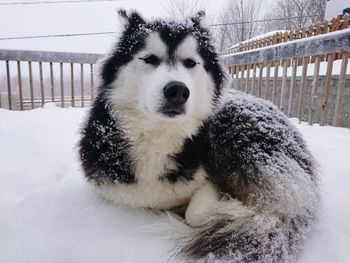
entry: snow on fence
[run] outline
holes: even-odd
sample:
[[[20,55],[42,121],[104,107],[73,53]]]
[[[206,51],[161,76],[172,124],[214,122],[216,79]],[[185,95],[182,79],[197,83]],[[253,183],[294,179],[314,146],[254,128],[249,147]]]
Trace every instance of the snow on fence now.
[[[290,117],[297,117],[301,120],[306,120],[311,124],[317,122],[323,125],[327,124],[335,126],[350,127],[350,78],[346,73],[348,66],[350,47],[350,28],[270,46],[262,47],[237,53],[222,56],[223,62],[234,79],[234,87],[238,89],[272,101]],[[312,81],[308,76],[308,68],[310,61],[314,56],[315,62],[312,66]],[[337,54],[341,55],[341,63],[337,63]],[[288,74],[288,66],[292,66],[291,74]],[[327,58],[325,62],[320,63],[323,57]],[[323,77],[320,72],[326,72]],[[282,65],[282,74],[279,73]],[[332,67],[336,64],[340,67]],[[300,61],[303,63],[298,67]]]
[[[324,22],[315,24],[305,28],[287,31],[288,30],[284,30],[276,31],[264,34],[242,42],[238,43],[224,51],[221,55],[226,55],[245,51],[255,49],[262,47],[269,46],[277,44],[296,40],[327,33],[336,31],[348,28],[349,24],[349,14],[339,15],[331,19],[330,21],[326,20]]]
[[[94,95],[93,89],[94,85],[94,64],[103,55],[97,54],[75,53],[53,52],[34,51],[12,50],[0,50],[0,61],[4,61],[3,68],[0,72],[6,72],[6,76],[0,76],[0,108],[5,107],[9,109],[20,109],[18,110],[32,109],[43,106],[47,102],[52,102],[56,103],[62,107],[73,106],[79,106],[83,107],[93,99]],[[22,69],[26,65],[26,70]]]

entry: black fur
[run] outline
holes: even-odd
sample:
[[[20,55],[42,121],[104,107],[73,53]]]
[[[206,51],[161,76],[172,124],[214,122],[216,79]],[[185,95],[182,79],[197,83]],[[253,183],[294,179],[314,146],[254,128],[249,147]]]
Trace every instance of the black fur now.
[[[166,22],[159,20],[149,23],[144,21],[142,17],[136,13],[132,13],[128,17],[124,10],[120,10],[119,13],[122,18],[127,21],[124,31],[122,32],[121,37],[110,57],[105,62],[101,70],[102,84],[100,87],[101,92],[109,89],[109,85],[116,79],[118,72],[121,66],[126,64],[131,61],[135,54],[143,48],[145,44],[145,40],[150,33],[155,32],[159,32],[161,38],[169,48],[169,57],[173,58],[173,53],[178,45],[186,36],[191,35],[197,39],[198,43],[198,51],[205,63],[204,67],[211,75],[215,83],[216,87],[215,93],[217,98],[220,94],[221,89],[224,78],[224,75],[218,61],[218,57],[211,43],[208,30],[200,26],[200,20],[203,13],[199,13],[192,19],[192,23],[186,23]]]
[[[198,51],[205,62],[204,67],[211,75],[215,83],[215,93],[214,102],[219,97],[224,79],[224,75],[213,47],[210,43],[209,34],[208,30],[200,26],[200,21],[204,13],[200,12],[192,18],[191,23],[186,23],[166,22],[158,20],[151,23],[146,22],[138,13],[134,12],[129,15],[123,10],[117,11],[121,17],[126,23],[120,39],[111,55],[104,62],[100,73],[102,82],[98,91],[98,96],[94,102],[89,118],[82,132],[83,137],[80,143],[80,156],[85,174],[88,179],[94,181],[98,184],[116,181],[124,183],[132,183],[136,181],[128,156],[128,141],[119,127],[118,122],[115,116],[110,116],[113,114],[106,99],[111,83],[116,79],[120,67],[130,62],[133,58],[145,45],[145,40],[151,32],[159,32],[162,39],[169,48],[170,57],[172,57],[175,50],[179,44],[186,36],[191,35],[197,39],[198,43]],[[195,171],[199,166],[199,157],[195,157],[195,161],[192,156],[201,156],[204,151],[202,146],[197,148],[192,140],[188,139],[185,144],[183,152],[175,156],[178,162],[179,169],[175,171],[170,171],[162,177],[174,183],[178,180],[191,180]],[[195,138],[202,140],[203,134],[198,134]],[[108,146],[108,140],[113,143]],[[101,126],[106,128],[102,131]],[[101,157],[106,157],[103,161]],[[116,146],[119,147],[117,151]]]
[[[82,131],[82,138],[80,142],[80,156],[84,172],[86,177],[97,184],[108,183],[112,183],[116,181],[126,183],[135,183],[136,179],[133,173],[130,162],[129,153],[130,145],[122,130],[119,128],[117,119],[112,115],[112,111],[104,98],[100,95],[94,102],[93,106],[86,124]]]
[[[206,163],[205,167],[212,180],[222,188],[237,197],[241,193],[246,192],[245,185],[258,185],[262,183],[260,179],[261,168],[273,165],[282,172],[287,171],[290,164],[281,162],[272,164],[273,158],[278,158],[282,155],[294,160],[308,173],[312,175],[314,169],[313,164],[313,160],[301,136],[294,127],[292,127],[286,116],[282,113],[272,104],[261,99],[244,97],[239,93],[232,96],[232,100],[223,105],[217,113],[207,122],[210,145],[210,157]]]
[[[258,174],[257,161],[261,164],[269,160],[272,154],[284,147],[288,156],[296,160],[303,168],[311,173],[312,169],[310,160],[299,152],[306,152],[306,147],[298,134],[287,125],[287,120],[272,106],[266,103],[254,104],[240,103],[242,104],[229,103],[218,112],[213,119],[208,120],[199,133],[192,138],[186,140],[182,152],[175,156],[178,163],[178,170],[170,172],[163,176],[173,183],[180,179],[191,180],[195,170],[202,164],[210,176],[211,180],[225,188],[233,183],[238,187],[234,190],[227,189],[231,194],[236,192],[246,184],[248,180],[254,180],[249,174]],[[91,143],[102,139],[102,135],[96,125],[106,126],[105,136],[124,138],[122,131],[118,129],[117,121],[111,116],[110,110],[104,97],[110,85],[115,79],[121,66],[129,62],[138,51],[144,47],[146,37],[152,32],[159,32],[162,39],[169,47],[169,51],[172,55],[179,43],[188,35],[193,35],[198,41],[199,45],[198,50],[204,61],[206,70],[212,75],[216,85],[216,100],[220,94],[224,76],[213,48],[210,44],[208,31],[200,26],[201,13],[194,17],[189,25],[172,22],[156,21],[152,23],[146,23],[137,13],[133,13],[128,16],[123,10],[118,12],[127,22],[124,32],[113,53],[104,63],[101,73],[102,84],[99,90],[99,95],[94,104],[87,124],[83,132],[83,138],[81,142],[81,157],[83,161],[83,166],[88,178],[92,180],[92,175],[98,171],[97,167],[101,166],[105,177],[110,172],[108,181],[117,180],[124,182],[131,182],[135,180],[129,164],[121,170],[116,166],[114,171],[111,165],[94,163],[95,158],[100,154],[110,155],[113,147],[105,145],[101,149]],[[127,149],[120,155],[112,157],[120,163],[128,163]],[[290,137],[299,143],[297,148],[291,147],[286,143]],[[262,112],[263,114],[257,118],[253,115],[244,114],[248,111],[253,112]],[[127,145],[127,140],[122,139],[120,143]],[[281,128],[277,129],[272,124],[277,124]],[[227,136],[226,132],[230,130],[230,136]],[[115,122],[115,127],[110,124]],[[232,165],[226,165],[228,161]],[[107,134],[110,130],[112,134]],[[100,184],[100,179],[96,179]],[[92,163],[92,167],[88,167]]]
[[[290,124],[288,119],[275,106],[262,100],[243,95],[237,92],[230,95],[231,99],[216,110],[215,114],[206,120],[196,135],[186,139],[181,152],[173,156],[177,164],[177,170],[168,171],[160,179],[175,183],[179,181],[191,181],[195,172],[202,166],[206,172],[209,181],[219,186],[220,191],[245,203],[249,203],[269,195],[269,186],[265,177],[272,175],[264,173],[264,169],[275,169],[281,177],[285,173],[290,173],[288,161],[293,161],[312,178],[314,177],[313,161],[299,133]],[[208,30],[200,26],[201,13],[192,19],[192,23],[181,24],[173,22],[156,21],[151,23],[145,22],[136,12],[128,16],[125,11],[119,11],[121,17],[127,21],[124,31],[114,51],[104,63],[101,72],[102,81],[98,96],[94,102],[88,119],[82,131],[82,138],[80,142],[80,156],[86,177],[97,184],[112,183],[137,183],[129,154],[131,146],[106,98],[111,84],[116,78],[121,66],[131,61],[135,55],[144,47],[146,37],[152,32],[159,32],[162,39],[168,46],[170,58],[181,41],[188,35],[194,36],[198,42],[198,51],[205,62],[204,67],[212,77],[216,84],[214,102],[220,98],[224,75],[218,61],[218,57],[210,43]],[[233,222],[231,218],[222,218],[214,224],[203,228],[181,251],[192,259],[205,259],[211,253],[215,258],[229,260],[232,255],[242,255],[242,260],[237,262],[281,262],[292,251],[297,250],[302,234],[313,218],[314,211],[302,215],[289,218],[278,218],[276,225],[266,231],[241,232],[234,230],[226,231]],[[243,222],[249,226],[268,225],[271,219],[262,214],[255,214]],[[273,246],[268,245],[273,241]]]
[[[106,89],[115,79],[117,75],[118,71],[121,66],[126,64],[132,60],[134,55],[144,47],[145,43],[145,39],[148,34],[146,30],[142,30],[143,26],[146,22],[136,13],[132,13],[129,18],[124,11],[120,9],[119,13],[123,18],[127,20],[126,26],[120,40],[117,44],[112,54],[105,62],[102,68],[101,74],[102,84],[100,87],[100,92]]]
[[[228,195],[245,203],[258,203],[256,199],[267,197],[272,189],[264,178],[271,175],[262,169],[266,167],[271,172],[274,168],[282,175],[289,172],[292,159],[316,182],[312,158],[300,134],[291,125],[286,116],[270,103],[256,98],[248,97],[238,92],[234,92],[230,99],[211,118],[207,120],[203,129],[201,152],[197,158],[204,158],[198,161],[205,169],[209,180],[218,185],[220,190]],[[194,260],[206,259],[210,253],[214,258],[227,262],[247,263],[252,262],[267,262],[274,263],[283,262],[288,256],[297,252],[301,249],[301,243],[315,216],[315,211],[305,211],[303,216],[295,215],[290,218],[282,216],[266,231],[256,231],[252,229],[248,232],[236,230],[228,230],[230,225],[236,222],[229,217],[223,218],[215,224],[202,227],[202,232],[196,232],[196,237],[192,239],[182,248],[181,253]],[[250,217],[244,218],[244,224],[251,226],[267,225],[271,224],[268,216],[264,218],[264,214],[255,214]]]
[[[202,164],[208,160],[209,156],[209,143],[205,124],[198,132],[196,135],[191,138],[186,139],[183,146],[182,152],[174,156],[175,160],[176,160],[178,169],[173,171],[169,171],[164,177],[172,183],[175,183],[179,180],[185,181],[189,181],[193,179],[194,174]]]

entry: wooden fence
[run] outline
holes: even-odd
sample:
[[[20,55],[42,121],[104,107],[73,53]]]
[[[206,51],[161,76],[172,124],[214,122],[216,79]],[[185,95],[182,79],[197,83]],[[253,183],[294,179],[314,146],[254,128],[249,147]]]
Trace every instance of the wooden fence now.
[[[297,117],[301,120],[306,120],[311,124],[317,122],[323,125],[328,124],[336,126],[350,127],[350,78],[346,73],[350,49],[350,28],[333,32],[279,44],[222,56],[223,61],[234,79],[234,87],[238,89],[272,101],[290,117]],[[337,53],[341,53],[341,66],[338,74],[332,74],[333,66]],[[321,84],[320,77],[321,58],[327,56],[326,68],[326,73]],[[309,86],[307,73],[310,60],[313,56],[315,60],[311,82]],[[298,60],[302,60],[301,74],[298,74]],[[287,75],[289,65],[292,66],[291,75]],[[282,68],[282,74],[280,74],[280,64]],[[332,89],[331,82],[336,90]]]
[[[301,120],[308,120],[309,124],[316,123],[338,126],[350,127],[350,78],[346,73],[350,49],[350,28],[338,31],[279,44],[222,56],[222,61],[226,66],[234,79],[234,87],[238,89],[272,101],[276,104],[290,117],[297,117]],[[94,75],[94,65],[101,55],[94,54],[6,50],[0,50],[0,63],[4,64],[6,81],[2,84],[0,75],[0,107],[23,110],[42,106],[47,102],[54,102],[62,107],[73,106],[83,107],[93,99]],[[326,56],[328,58],[326,64],[326,72],[325,76],[320,76],[321,58]],[[307,74],[311,57],[315,58],[311,78]],[[333,65],[341,60],[340,71],[334,72]],[[36,80],[38,84],[34,85],[33,67],[35,63],[37,73]],[[337,61],[334,54],[341,53],[341,59]],[[26,64],[27,74],[24,74],[23,64]],[[302,66],[298,67],[298,61],[302,61]],[[288,76],[290,64],[293,68]],[[45,85],[44,76],[48,78]],[[300,68],[301,74],[296,74]],[[24,94],[28,94],[27,98]]]
[[[14,50],[0,50],[0,61],[5,62],[6,80],[6,88],[0,86],[0,108],[5,106],[9,109],[20,109],[18,110],[32,109],[43,106],[47,102],[51,102],[58,103],[61,107],[72,106],[79,106],[83,107],[93,99],[94,94],[93,90],[94,84],[94,65],[101,56],[100,54],[70,53]],[[33,70],[35,66],[38,70],[38,86],[34,85]],[[49,87],[45,87],[43,69],[47,70],[49,77]],[[29,97],[24,97],[24,84],[29,88]],[[67,74],[64,73],[68,66],[69,71],[68,75],[69,81],[69,89],[67,86]],[[39,97],[35,96],[35,91],[40,88],[40,93]],[[23,64],[27,64],[27,71],[23,72]],[[77,87],[76,79],[80,79],[80,85]],[[89,78],[89,87],[87,87],[86,78]],[[77,90],[79,90],[80,96],[76,96]],[[78,78],[76,75],[77,69],[79,69]],[[2,96],[1,90],[4,94],[6,89],[6,95]],[[28,83],[24,83],[25,79]],[[59,85],[55,85],[58,81]],[[12,74],[13,70],[16,73]],[[24,75],[28,78],[23,78]],[[15,81],[12,77],[15,76]],[[66,93],[69,93],[68,98]]]
[[[259,48],[273,45],[287,42],[310,37],[340,30],[349,28],[349,14],[342,15],[340,14],[329,21],[327,20],[321,23],[321,22],[302,29],[293,30],[281,32],[277,32],[269,36],[264,37],[256,39],[249,41],[249,40],[241,42],[223,52],[222,54],[225,55],[251,50]],[[340,54],[338,58],[340,58]]]

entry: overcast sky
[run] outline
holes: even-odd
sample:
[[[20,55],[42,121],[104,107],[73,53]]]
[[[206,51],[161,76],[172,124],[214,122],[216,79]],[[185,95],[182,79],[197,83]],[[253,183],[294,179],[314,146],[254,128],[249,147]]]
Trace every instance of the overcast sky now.
[[[121,1],[109,2],[71,3],[27,5],[12,5],[10,6],[0,5],[0,37],[11,37],[54,34],[62,34],[96,32],[115,31],[119,29],[118,24],[119,22],[116,14],[116,10],[121,7],[127,9],[134,9],[138,10],[146,17],[164,17],[167,15],[161,3],[165,4],[167,0],[119,0]],[[97,35],[93,36],[87,36],[56,38],[46,38],[30,40],[0,40],[0,48],[11,49],[83,52],[92,53],[104,53],[110,47],[116,36],[116,35]],[[219,13],[222,9],[226,0],[202,0],[207,6],[207,15],[211,18]],[[341,12],[343,8],[350,6],[350,0],[332,0],[328,2],[327,13],[332,16],[337,13]],[[44,1],[42,0],[0,0],[0,3],[11,2],[23,2]],[[265,0],[263,7],[267,7],[276,0]],[[47,1],[59,1],[57,0],[44,0]]]
[[[0,5],[0,37],[25,36],[53,34],[62,34],[77,33],[96,32],[115,31],[119,29],[118,24],[119,22],[116,14],[116,10],[121,7],[127,9],[134,9],[138,10],[146,17],[163,17],[167,15],[159,0],[121,0],[114,2],[102,2],[54,4],[22,5],[14,5],[8,6]],[[100,35],[98,36],[87,36],[59,38],[46,38],[31,40],[0,40],[0,48],[34,50],[63,51],[101,53],[105,52],[109,48],[116,35]],[[204,0],[207,4],[207,12],[210,17],[219,12],[226,0]],[[31,2],[40,0],[1,0],[0,2]]]

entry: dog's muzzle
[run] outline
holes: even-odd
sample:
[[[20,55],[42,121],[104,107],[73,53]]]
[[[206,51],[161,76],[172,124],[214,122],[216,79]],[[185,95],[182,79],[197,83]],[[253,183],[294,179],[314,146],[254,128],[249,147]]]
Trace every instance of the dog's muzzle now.
[[[183,114],[185,111],[184,105],[188,99],[190,94],[190,92],[186,85],[184,83],[176,81],[172,81],[165,85],[163,89],[164,96],[165,100],[165,102],[161,110],[162,113],[170,117],[173,117],[177,115]]]

